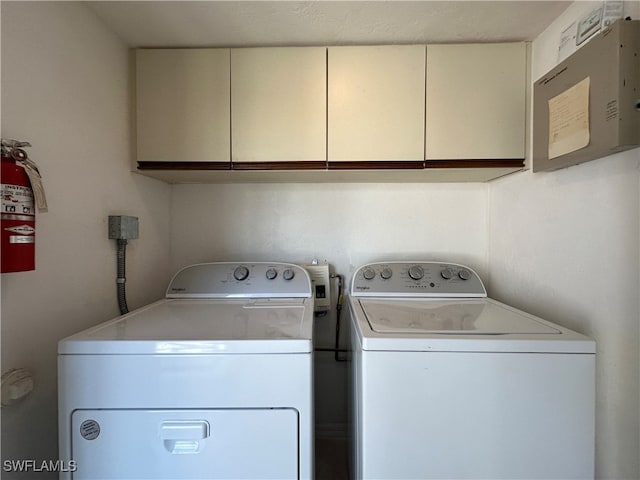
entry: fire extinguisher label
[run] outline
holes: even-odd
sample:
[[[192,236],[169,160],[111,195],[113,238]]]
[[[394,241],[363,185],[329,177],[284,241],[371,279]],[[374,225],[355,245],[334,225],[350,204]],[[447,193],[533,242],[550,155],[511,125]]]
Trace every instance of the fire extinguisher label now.
[[[2,213],[10,213],[28,215],[34,215],[35,213],[33,193],[31,187],[9,184],[1,184],[2,208]]]
[[[8,231],[22,235],[31,235],[35,233],[35,228],[32,227],[28,225],[23,225],[14,227],[6,228],[4,230]]]
[[[13,235],[9,237],[9,243],[12,244],[34,244],[35,242],[35,237],[33,236],[32,236]]]

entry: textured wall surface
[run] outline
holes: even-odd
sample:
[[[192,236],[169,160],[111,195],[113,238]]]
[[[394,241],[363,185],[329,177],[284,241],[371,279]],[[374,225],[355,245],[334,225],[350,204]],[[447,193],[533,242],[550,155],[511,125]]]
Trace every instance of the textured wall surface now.
[[[640,148],[554,172],[517,174],[492,183],[490,187],[489,216],[490,293],[499,299],[593,337],[597,341],[596,378],[596,477],[603,479],[640,479],[640,335],[640,312],[638,301],[640,294],[640,213],[639,204]],[[536,80],[556,64],[560,31],[602,2],[576,2],[534,42],[532,79]],[[638,19],[636,1],[635,10],[627,13]]]
[[[41,166],[50,212],[37,215],[36,271],[2,274],[2,370],[23,366],[32,371],[35,379],[35,391],[22,402],[12,407],[2,407],[2,459],[57,460],[57,408],[56,363],[57,341],[64,337],[117,315],[116,284],[116,245],[107,236],[108,214],[125,214],[138,216],[140,220],[140,239],[131,242],[127,252],[129,307],[133,308],[162,297],[168,278],[170,185],[130,174],[128,50],[125,44],[106,29],[94,13],[78,2],[2,2],[2,137],[31,141],[30,156]],[[3,473],[2,478],[31,478],[30,473]],[[33,478],[57,478],[56,474],[32,473]]]

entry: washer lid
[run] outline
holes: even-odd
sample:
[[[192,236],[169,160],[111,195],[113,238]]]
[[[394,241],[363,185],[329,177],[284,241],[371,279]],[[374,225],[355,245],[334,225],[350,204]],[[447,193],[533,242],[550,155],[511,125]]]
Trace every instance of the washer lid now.
[[[298,298],[280,299],[175,299],[165,299],[84,331],[60,341],[58,348],[59,354],[234,354],[257,353],[312,353],[312,310],[309,306],[310,299]]]
[[[460,335],[494,335],[517,334],[560,334],[560,331],[536,320],[532,317],[516,314],[495,304],[480,300],[468,300],[448,301],[408,299],[395,300],[389,299],[360,299],[360,304],[373,332],[395,334],[437,334]]]

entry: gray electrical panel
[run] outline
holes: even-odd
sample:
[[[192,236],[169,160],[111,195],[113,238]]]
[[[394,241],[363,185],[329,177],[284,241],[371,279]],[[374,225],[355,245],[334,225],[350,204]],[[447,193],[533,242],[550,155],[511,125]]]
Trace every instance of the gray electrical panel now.
[[[619,20],[599,33],[585,45],[534,83],[533,156],[533,172],[553,170],[581,163],[640,146],[640,21]]]

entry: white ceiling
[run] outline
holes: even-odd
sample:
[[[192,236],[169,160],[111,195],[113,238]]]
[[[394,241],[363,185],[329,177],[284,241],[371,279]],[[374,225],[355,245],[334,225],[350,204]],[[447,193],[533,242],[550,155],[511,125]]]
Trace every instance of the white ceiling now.
[[[572,2],[566,1],[321,1],[92,1],[87,3],[112,29],[132,47],[272,46],[315,45],[442,43],[509,41],[532,40],[540,33]]]

